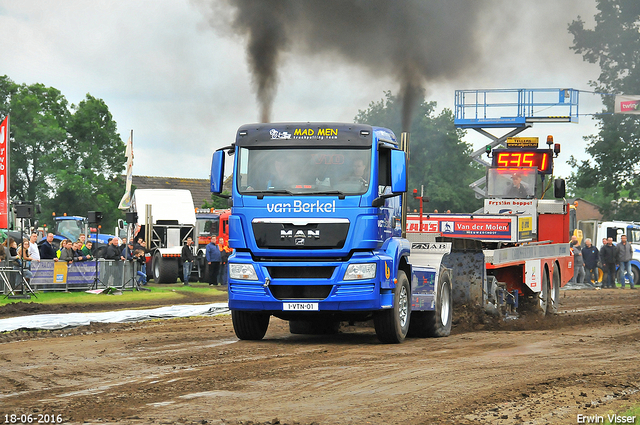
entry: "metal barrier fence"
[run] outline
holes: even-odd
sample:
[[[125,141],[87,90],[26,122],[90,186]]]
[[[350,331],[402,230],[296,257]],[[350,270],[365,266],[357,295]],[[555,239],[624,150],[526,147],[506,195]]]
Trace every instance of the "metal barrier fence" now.
[[[119,288],[134,287],[140,278],[136,273],[141,270],[142,265],[135,261],[121,261],[98,259],[96,268],[96,261],[75,262],[70,264],[63,262],[56,262],[52,260],[43,260],[31,263],[31,274],[30,285],[34,291],[63,291],[97,289],[108,287],[115,287]],[[13,287],[13,281],[19,276],[19,270],[6,268],[0,270],[0,274],[8,279]],[[3,277],[0,281],[0,289],[3,294],[9,293]]]

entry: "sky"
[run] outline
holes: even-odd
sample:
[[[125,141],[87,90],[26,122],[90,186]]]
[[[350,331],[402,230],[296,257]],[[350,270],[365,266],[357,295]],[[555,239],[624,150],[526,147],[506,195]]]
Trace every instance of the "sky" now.
[[[246,36],[229,24],[233,0],[131,0],[127,1],[71,0],[0,0],[0,39],[2,43],[0,75],[6,75],[17,83],[39,83],[59,89],[70,103],[79,103],[88,93],[105,101],[118,125],[118,131],[125,142],[133,129],[134,161],[133,172],[137,175],[195,178],[209,178],[211,157],[214,151],[233,142],[237,128],[243,124],[260,121],[260,112],[246,51]],[[592,94],[588,81],[598,79],[599,67],[584,61],[570,49],[572,37],[567,30],[568,24],[580,16],[591,28],[596,10],[594,0],[467,0],[477,8],[475,40],[468,49],[451,48],[450,55],[459,55],[460,72],[451,72],[425,81],[427,100],[436,101],[439,109],[453,108],[455,89],[572,88],[587,91],[580,94],[580,114],[598,113],[602,108],[599,96]],[[352,122],[358,111],[366,109],[370,102],[382,100],[385,91],[400,92],[399,82],[393,75],[376,72],[345,54],[333,53],[304,43],[294,44],[277,58],[277,86],[272,105],[271,120],[276,122],[307,121]],[[542,142],[549,133],[563,146],[556,164],[556,175],[568,176],[572,170],[565,162],[571,155],[587,160],[584,137],[597,131],[596,123],[589,115],[581,116],[579,124],[537,124],[520,135],[539,137]],[[478,149],[489,140],[470,130],[464,139]],[[438,64],[440,51],[428,58]],[[448,30],[457,31],[455,19]]]

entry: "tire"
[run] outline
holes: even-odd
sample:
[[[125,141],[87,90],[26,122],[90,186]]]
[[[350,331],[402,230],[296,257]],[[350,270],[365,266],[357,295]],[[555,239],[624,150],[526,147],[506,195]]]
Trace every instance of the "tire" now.
[[[396,287],[394,293],[393,308],[380,311],[374,315],[374,325],[377,337],[382,343],[401,343],[406,337],[409,329],[411,310],[410,289],[409,282],[404,271],[399,270],[398,274]]]
[[[152,266],[154,282],[157,283],[176,283],[178,278],[178,271],[177,260],[174,259],[164,258],[162,256],[159,252],[155,252],[153,259],[153,263]]]
[[[430,311],[412,312],[411,317],[410,332],[410,336],[421,337],[445,337],[450,335],[452,323],[452,289],[451,280],[448,273],[442,273],[440,277],[436,295],[435,307],[434,311]]]
[[[232,313],[232,321],[234,330],[237,337],[242,340],[261,340],[265,335],[269,324],[270,316],[269,314],[260,312],[252,312],[233,310]]]
[[[330,320],[326,321],[318,320],[314,321],[296,320],[289,320],[289,327],[290,333],[295,334],[320,335],[330,335],[338,333],[339,330],[340,322]]]
[[[534,294],[532,306],[533,308],[533,312],[538,315],[543,317],[546,315],[549,302],[549,298],[550,286],[548,273],[546,268],[543,273],[542,284],[542,288],[541,292]]]
[[[560,294],[560,285],[561,287],[559,267],[557,263],[554,265],[552,285],[549,292],[549,299],[547,305],[547,314],[557,314],[559,304]]]
[[[485,298],[483,303],[484,305],[484,311],[489,314],[496,316],[501,316],[502,311],[499,302],[499,285],[497,279],[493,276],[487,276],[487,285],[485,293],[483,295]]]

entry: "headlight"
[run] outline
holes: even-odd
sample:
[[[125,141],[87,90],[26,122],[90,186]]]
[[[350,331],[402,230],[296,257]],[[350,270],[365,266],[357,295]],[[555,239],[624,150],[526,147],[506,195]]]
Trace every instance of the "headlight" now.
[[[344,276],[344,280],[355,280],[370,279],[375,277],[376,273],[376,263],[366,263],[362,264],[350,264],[347,269]]]
[[[258,280],[256,272],[252,264],[247,264],[229,263],[229,276],[231,279],[244,280]]]

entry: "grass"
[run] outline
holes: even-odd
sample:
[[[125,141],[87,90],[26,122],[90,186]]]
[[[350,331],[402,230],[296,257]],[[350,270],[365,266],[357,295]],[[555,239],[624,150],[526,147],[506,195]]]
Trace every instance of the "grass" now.
[[[177,301],[183,297],[182,293],[189,292],[216,295],[224,294],[225,291],[215,288],[209,287],[207,283],[197,282],[190,282],[191,286],[185,287],[181,283],[175,284],[155,284],[151,283],[145,287],[151,290],[147,291],[124,290],[122,295],[113,296],[115,295],[90,294],[83,291],[63,292],[36,292],[37,298],[32,296],[30,300],[10,299],[0,295],[0,306],[16,302],[30,302],[44,304],[105,304],[117,302],[161,300],[175,299]]]
[[[633,407],[626,411],[621,413],[617,413],[618,416],[625,416],[629,417],[630,416],[636,416],[635,421],[630,423],[636,424],[640,423],[640,406],[635,406],[637,407]],[[604,415],[605,419],[605,424],[608,425],[612,425],[612,424],[608,419],[607,415]],[[615,412],[611,411],[607,413],[613,415],[614,413]]]

